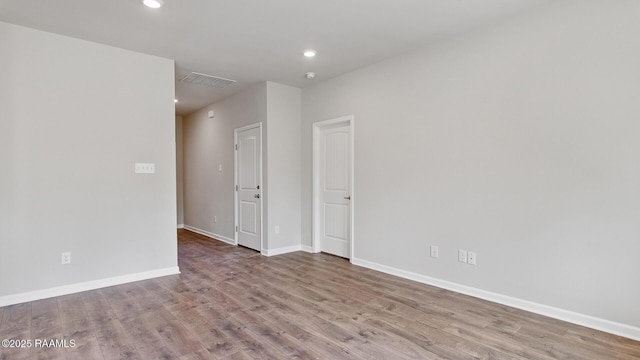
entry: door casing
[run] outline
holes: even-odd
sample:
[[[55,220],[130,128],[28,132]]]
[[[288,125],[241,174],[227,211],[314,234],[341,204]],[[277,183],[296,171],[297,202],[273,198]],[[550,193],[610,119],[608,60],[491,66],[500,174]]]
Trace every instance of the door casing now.
[[[263,206],[264,200],[263,192],[264,188],[263,183],[263,173],[262,150],[263,138],[262,123],[261,122],[234,129],[234,155],[234,235],[235,245],[238,246],[239,210],[239,193],[237,190],[237,186],[239,186],[238,171],[238,135],[240,132],[256,128],[259,128],[260,145],[259,168],[260,189],[257,189],[258,193],[260,196],[259,206],[260,210],[260,252],[264,249],[264,217],[263,213],[264,211]]]
[[[349,225],[350,251],[349,258],[351,262],[355,258],[354,249],[355,238],[354,223],[354,212],[356,199],[355,194],[354,167],[354,157],[355,119],[354,114],[342,117],[313,123],[313,147],[312,184],[313,188],[312,209],[312,246],[313,252],[317,253],[321,251],[320,237],[320,213],[321,209],[320,192],[321,177],[320,145],[322,130],[326,128],[338,125],[347,125],[350,130],[349,148],[350,166],[349,170],[350,174],[350,192],[351,200],[349,210]]]

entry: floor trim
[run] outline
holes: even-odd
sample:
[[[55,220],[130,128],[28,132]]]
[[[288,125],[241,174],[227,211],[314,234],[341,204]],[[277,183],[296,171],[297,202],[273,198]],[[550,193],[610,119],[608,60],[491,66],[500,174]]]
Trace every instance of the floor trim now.
[[[0,307],[33,301],[87,291],[117,285],[171,275],[180,274],[178,266],[148,271],[103,279],[90,281],[74,284],[33,291],[17,294],[4,296],[0,296]]]
[[[270,256],[282,255],[283,254],[290,253],[298,251],[302,251],[302,246],[300,245],[293,245],[295,246],[291,246],[273,249],[268,249],[262,250],[262,254],[269,257]]]
[[[235,240],[227,237],[210,232],[191,226],[187,225],[184,225],[184,229],[188,230],[207,237],[235,246],[236,246]]]
[[[351,262],[355,265],[360,266],[392,275],[464,294],[538,314],[579,325],[621,336],[640,341],[640,328],[629,325],[566,310],[504,295],[467,286],[407,271],[361,259],[354,258]]]
[[[296,245],[274,249],[263,249],[260,253],[267,257],[280,255],[294,252],[299,251],[303,251],[311,253],[313,252],[313,248],[309,246],[301,245]],[[184,225],[184,229],[191,231],[210,238],[224,242],[231,245],[236,245],[235,240],[216,234],[194,227],[188,225]]]

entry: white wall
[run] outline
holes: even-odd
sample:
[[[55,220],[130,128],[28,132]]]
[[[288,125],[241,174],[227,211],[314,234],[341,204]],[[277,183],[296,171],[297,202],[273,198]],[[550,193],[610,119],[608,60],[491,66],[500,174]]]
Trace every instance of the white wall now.
[[[173,61],[12,25],[0,22],[0,67],[2,71],[0,82],[0,154],[1,159],[0,196],[0,304],[5,304],[28,292],[156,271],[177,272],[176,205],[176,172],[174,139],[174,66]],[[133,170],[135,161],[156,163],[156,175],[136,175]],[[61,266],[61,254],[64,250],[72,252],[72,264]]]
[[[300,212],[301,200],[300,186],[301,182],[301,159],[300,155],[301,143],[301,89],[271,82],[267,82],[267,129],[266,134],[267,150],[267,168],[268,186],[266,190],[268,196],[267,217],[267,248],[270,250],[290,248],[300,245],[301,227],[301,216]],[[274,232],[277,225],[280,229],[279,235]]]
[[[640,1],[571,0],[551,3],[527,14],[334,79],[303,90],[303,244],[311,246],[311,123],[354,113],[356,118],[355,149],[355,185],[357,197],[355,213],[355,258],[369,264],[379,265],[578,313],[630,327],[640,337],[640,263],[635,259],[640,253],[640,118],[640,49],[638,45]],[[478,252],[478,265],[472,266],[456,261],[457,248]],[[440,245],[440,259],[429,258],[430,244]]]
[[[266,84],[262,83],[230,97],[210,105],[183,118],[184,176],[184,217],[185,225],[223,240],[233,240],[235,236],[234,231],[234,129],[258,122],[266,123]],[[216,116],[211,120],[207,115],[209,110],[213,110]],[[222,171],[218,171],[220,165],[222,165]],[[215,215],[218,222],[213,222]]]

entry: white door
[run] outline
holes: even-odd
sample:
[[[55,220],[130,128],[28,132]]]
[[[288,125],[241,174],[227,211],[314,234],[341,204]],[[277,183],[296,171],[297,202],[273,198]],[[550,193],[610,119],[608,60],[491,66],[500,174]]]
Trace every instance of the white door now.
[[[317,145],[318,156],[314,157],[318,161],[316,179],[318,188],[317,225],[316,235],[319,242],[320,251],[325,252],[343,257],[350,258],[351,248],[351,165],[351,128],[350,123],[341,122],[334,125],[318,128]]]
[[[259,124],[244,127],[236,130],[236,207],[236,231],[238,244],[261,252],[262,245],[261,226],[262,228],[261,189],[261,128]]]

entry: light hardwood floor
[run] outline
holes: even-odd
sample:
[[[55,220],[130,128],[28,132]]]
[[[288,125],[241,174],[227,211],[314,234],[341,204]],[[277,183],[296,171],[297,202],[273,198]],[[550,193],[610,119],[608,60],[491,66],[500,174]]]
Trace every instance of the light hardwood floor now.
[[[344,259],[324,254],[296,253],[267,258],[253,251],[224,244],[187,231],[179,230],[179,265],[183,274],[0,308],[0,339],[73,339],[77,343],[75,348],[0,349],[0,359],[332,359],[640,359],[640,342],[634,341],[354,266]]]

